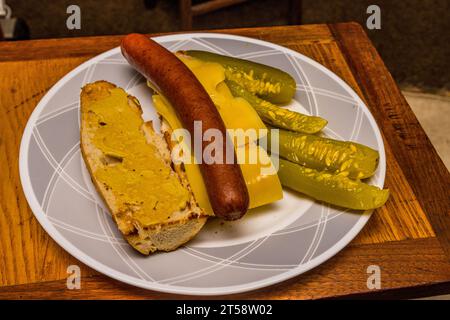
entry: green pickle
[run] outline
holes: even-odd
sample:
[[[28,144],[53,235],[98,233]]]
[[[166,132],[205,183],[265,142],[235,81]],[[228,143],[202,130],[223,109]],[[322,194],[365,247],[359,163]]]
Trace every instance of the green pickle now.
[[[357,210],[368,210],[378,208],[385,204],[389,196],[389,190],[369,185],[360,181],[373,175],[378,165],[379,153],[372,148],[350,141],[340,141],[315,135],[327,125],[327,120],[316,116],[309,116],[282,108],[275,104],[288,104],[295,95],[296,85],[295,81],[288,73],[275,68],[254,62],[198,50],[186,50],[184,54],[204,61],[219,63],[225,68],[225,81],[233,96],[240,97],[248,101],[264,122],[270,126],[279,128],[279,166],[278,175],[282,185],[323,202],[340,207]],[[268,144],[271,140],[269,129]],[[272,150],[269,144],[268,151]]]
[[[341,207],[358,210],[368,210],[378,208],[385,204],[389,196],[389,190],[366,184],[358,180],[352,180],[347,177],[345,173],[333,174],[323,171],[317,171],[280,158],[280,165],[278,173],[282,185],[311,197],[317,200]]]
[[[313,135],[302,134],[284,130],[279,130],[279,149],[278,154],[283,158],[315,170],[324,171],[335,173],[347,172],[349,178],[356,179],[362,179],[367,178],[373,175],[378,165],[379,157],[378,151],[363,145],[349,141],[340,141]],[[268,143],[272,140],[268,138]]]
[[[312,134],[320,131],[328,124],[327,120],[319,117],[306,115],[286,109],[277,106],[268,101],[262,99],[251,93],[235,82],[230,80],[225,80],[225,81],[234,97],[241,97],[248,101],[257,112],[263,121],[271,125],[276,127],[299,132]]]
[[[278,104],[284,104],[289,103],[295,94],[296,87],[296,83],[292,76],[285,72],[276,68],[250,61],[217,54],[209,52],[196,50],[187,50],[182,53],[204,61],[220,63],[225,69],[225,77],[229,80],[235,81],[245,88],[247,91],[273,103]]]

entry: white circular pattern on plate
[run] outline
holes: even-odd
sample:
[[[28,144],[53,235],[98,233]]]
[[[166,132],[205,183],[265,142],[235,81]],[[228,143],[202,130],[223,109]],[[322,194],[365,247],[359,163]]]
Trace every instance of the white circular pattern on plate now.
[[[230,294],[260,288],[298,275],[324,262],[338,252],[356,236],[370,217],[370,212],[361,213],[341,210],[314,202],[296,193],[285,191],[285,200],[253,210],[242,221],[220,224],[212,219],[197,237],[185,246],[171,253],[157,253],[145,258],[137,253],[124,241],[92,185],[80,153],[79,142],[79,91],[84,84],[97,80],[107,80],[125,89],[139,99],[144,109],[144,118],[153,119],[156,115],[151,103],[151,96],[144,83],[144,78],[130,67],[121,55],[119,48],[115,48],[84,63],[63,77],[42,99],[31,116],[23,135],[20,152],[20,175],[26,197],[37,219],[54,240],[75,257],[96,270],[121,281],[144,288],[174,293],[204,295]],[[186,49],[199,49],[244,58],[274,66],[289,72],[297,80],[297,94],[291,108],[322,116],[330,121],[324,133],[333,138],[358,141],[380,151],[380,166],[369,182],[383,187],[385,172],[385,155],[381,134],[367,107],[347,84],[327,69],[307,57],[286,48],[255,39],[222,34],[194,33],[158,37],[154,39],[172,51]]]

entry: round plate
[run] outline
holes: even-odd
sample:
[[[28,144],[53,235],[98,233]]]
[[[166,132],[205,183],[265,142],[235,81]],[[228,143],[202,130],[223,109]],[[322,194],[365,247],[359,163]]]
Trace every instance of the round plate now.
[[[144,78],[131,67],[122,56],[118,47],[87,61],[63,77],[42,99],[31,116],[25,129],[20,148],[20,174],[24,192],[32,210],[42,226],[55,241],[76,258],[98,271],[118,280],[143,288],[173,293],[199,295],[231,294],[264,287],[301,274],[322,263],[337,253],[355,237],[369,219],[370,212],[355,212],[343,210],[317,203],[299,194],[285,190],[283,200],[251,211],[242,220],[226,223],[212,218],[194,240],[175,251],[142,256],[125,242],[93,186],[80,153],[79,132],[79,96],[81,86],[97,80],[106,80],[120,86],[139,99],[143,107],[145,119],[157,119],[151,101],[151,92],[146,88]],[[222,34],[194,33],[165,36],[153,38],[171,51],[191,49],[205,50],[251,60],[279,68],[289,73],[296,79],[297,85],[295,100],[290,107],[314,115],[320,115],[329,121],[325,134],[333,138],[357,141],[380,151],[380,164],[376,174],[367,182],[383,187],[386,166],[384,148],[379,129],[368,109],[354,91],[343,81],[323,66],[296,52],[274,44],[254,39]]]

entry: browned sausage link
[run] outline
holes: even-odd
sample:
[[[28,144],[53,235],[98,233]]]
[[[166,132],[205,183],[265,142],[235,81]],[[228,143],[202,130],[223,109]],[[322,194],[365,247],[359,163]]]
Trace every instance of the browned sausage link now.
[[[207,164],[203,160],[200,167],[204,179],[211,205],[216,216],[229,220],[240,219],[248,209],[249,197],[245,182],[239,165],[234,161],[233,165],[225,163],[226,150],[232,150],[235,159],[234,149],[228,145],[229,141],[226,137],[226,128],[214,104],[201,84],[194,75],[176,56],[154,41],[141,34],[130,34],[125,37],[121,44],[122,53],[131,65],[146,77],[156,84],[174,107],[184,126],[194,138],[194,121],[201,121],[202,127],[202,136],[205,131],[212,128],[219,129],[224,138],[222,154],[223,164]],[[202,152],[209,143],[202,140]]]

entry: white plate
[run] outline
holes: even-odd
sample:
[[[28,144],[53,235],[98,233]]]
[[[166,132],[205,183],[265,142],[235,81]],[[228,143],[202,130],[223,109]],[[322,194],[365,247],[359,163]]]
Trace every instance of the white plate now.
[[[22,138],[20,153],[20,177],[26,197],[37,219],[54,240],[77,259],[100,272],[118,280],[143,288],[173,293],[199,295],[213,295],[237,293],[268,286],[301,274],[321,264],[345,247],[359,232],[370,217],[370,212],[361,213],[341,210],[314,202],[298,193],[285,191],[283,201],[253,210],[240,221],[222,224],[213,218],[193,241],[173,252],[155,254],[145,257],[137,253],[124,241],[92,185],[80,153],[79,142],[79,89],[87,83],[98,80],[107,80],[127,90],[141,101],[146,119],[155,118],[156,114],[152,106],[150,93],[145,85],[143,77],[131,68],[122,56],[118,47],[87,61],[70,72],[54,85],[38,104],[29,120]],[[324,117],[329,121],[325,134],[338,139],[352,140],[372,147],[380,151],[380,166],[368,183],[383,187],[386,165],[384,148],[379,129],[368,109],[354,91],[342,80],[323,66],[296,52],[274,44],[254,39],[223,34],[194,33],[158,37],[154,39],[172,51],[183,49],[200,49],[253,60],[285,70],[297,80],[297,91],[292,108]]]

